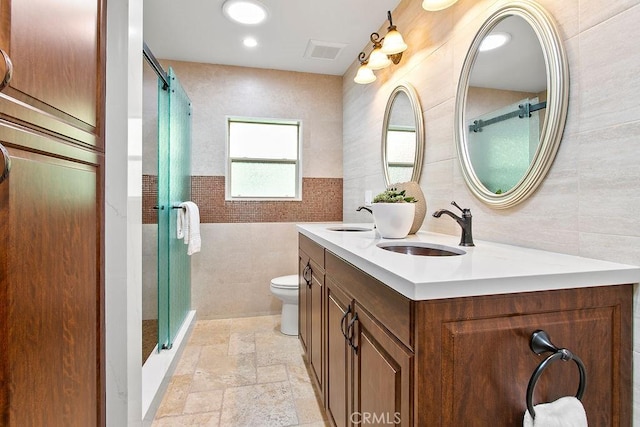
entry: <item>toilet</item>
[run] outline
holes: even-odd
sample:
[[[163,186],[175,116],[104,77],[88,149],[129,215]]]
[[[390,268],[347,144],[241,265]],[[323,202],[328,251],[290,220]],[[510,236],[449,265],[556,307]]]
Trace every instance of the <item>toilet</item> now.
[[[272,294],[277,297],[283,302],[281,318],[281,332],[286,335],[298,335],[298,275],[288,275],[272,279],[270,287]]]

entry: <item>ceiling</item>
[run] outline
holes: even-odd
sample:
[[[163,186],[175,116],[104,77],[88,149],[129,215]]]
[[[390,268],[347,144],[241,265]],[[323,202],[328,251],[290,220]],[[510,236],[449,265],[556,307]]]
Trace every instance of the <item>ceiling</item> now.
[[[369,53],[369,35],[387,24],[387,10],[393,11],[399,0],[259,0],[268,8],[269,16],[263,24],[251,26],[230,22],[222,13],[223,0],[144,0],[144,40],[157,58],[175,60],[336,75],[343,75],[364,48]],[[308,47],[314,41],[330,45],[326,50],[309,49],[315,57],[305,57]],[[256,48],[245,48],[242,43],[243,38],[250,35],[257,39],[259,44]],[[335,60],[316,58],[322,52],[334,53],[340,49]]]
[[[499,22],[491,32],[505,32],[511,36],[511,41],[503,47],[490,51],[482,52],[478,55],[471,74],[470,85],[481,87],[533,93],[538,93],[546,90],[547,84],[546,63],[539,40],[531,25],[519,16],[511,16]]]

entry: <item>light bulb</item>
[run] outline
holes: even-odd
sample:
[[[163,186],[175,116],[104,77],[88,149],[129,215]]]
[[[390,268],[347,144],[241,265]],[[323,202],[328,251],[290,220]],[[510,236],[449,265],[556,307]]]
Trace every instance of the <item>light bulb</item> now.
[[[376,76],[371,69],[367,67],[366,63],[363,63],[359,68],[353,82],[360,84],[367,84],[372,82],[376,80]]]
[[[376,47],[370,54],[367,67],[372,70],[378,70],[384,68],[388,66],[392,63],[390,59],[381,51],[380,47]]]
[[[403,39],[402,35],[394,27],[385,35],[381,49],[382,53],[389,55],[395,54],[403,52],[407,49],[407,46]]]

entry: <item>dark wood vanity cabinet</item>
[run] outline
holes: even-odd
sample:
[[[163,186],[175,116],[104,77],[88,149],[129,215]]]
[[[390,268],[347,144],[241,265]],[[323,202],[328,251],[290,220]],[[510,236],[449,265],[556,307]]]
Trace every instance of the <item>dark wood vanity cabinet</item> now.
[[[534,371],[549,354],[536,355],[529,347],[530,335],[539,328],[546,331],[555,345],[568,349],[583,360],[587,375],[587,386],[582,400],[590,426],[631,426],[632,374],[632,285],[622,285],[434,300],[412,301],[325,249],[325,280],[322,325],[323,349],[322,356],[326,375],[324,383],[318,390],[324,398],[327,417],[333,426],[386,425],[444,427],[521,425],[526,406],[527,385]],[[574,361],[556,361],[546,368],[536,384],[533,403],[551,402],[563,396],[575,395],[579,384],[579,371]]]
[[[632,285],[622,285],[491,296],[485,296],[418,302],[416,313],[416,386],[415,391],[416,425],[441,426],[479,425],[504,426],[521,425],[526,405],[527,384],[536,368],[550,353],[536,355],[529,348],[530,334],[539,329],[546,331],[555,345],[569,350],[583,360],[586,370],[587,384],[582,400],[590,426],[631,426],[632,354]],[[558,361],[549,365],[536,383],[533,404],[550,402],[564,396],[575,395],[579,385],[579,370],[573,361]]]
[[[337,427],[359,425],[389,425],[412,426],[412,379],[414,355],[410,347],[412,310],[410,301],[381,283],[348,264],[328,251],[325,256],[326,264],[327,316],[327,353],[326,411],[330,422]]]
[[[299,239],[299,336],[308,358],[308,362],[311,368],[312,378],[319,390],[324,390],[324,353],[325,337],[324,318],[325,314],[324,305],[325,270],[324,249],[314,242],[300,234]],[[320,394],[324,399],[324,391]]]

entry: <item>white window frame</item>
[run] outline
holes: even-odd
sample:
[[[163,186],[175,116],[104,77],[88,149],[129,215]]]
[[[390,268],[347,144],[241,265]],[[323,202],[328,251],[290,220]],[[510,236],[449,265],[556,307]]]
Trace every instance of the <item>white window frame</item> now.
[[[230,201],[302,201],[302,145],[303,125],[301,120],[293,119],[258,118],[254,117],[233,116],[225,116],[225,135],[226,139],[225,152],[225,200]],[[295,125],[298,127],[297,150],[297,159],[295,163],[295,172],[296,176],[295,189],[295,196],[291,197],[259,197],[255,196],[239,197],[231,195],[231,165],[234,160],[252,160],[269,163],[294,163],[277,159],[249,158],[243,158],[233,159],[230,155],[230,122],[252,123],[282,125]]]

